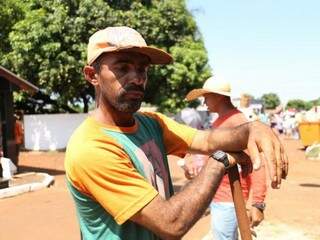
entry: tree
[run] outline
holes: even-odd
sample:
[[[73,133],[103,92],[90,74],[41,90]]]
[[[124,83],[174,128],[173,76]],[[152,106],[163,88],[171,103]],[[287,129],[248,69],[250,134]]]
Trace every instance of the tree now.
[[[311,106],[320,106],[320,98],[316,99],[309,102],[313,105]]]
[[[11,51],[11,48],[8,36],[14,24],[23,18],[24,14],[23,7],[25,5],[21,4],[20,5],[14,0],[0,0],[1,11],[0,14],[0,30],[1,28],[0,37],[0,59],[2,59],[4,55],[5,54]]]
[[[279,104],[280,106],[280,100],[277,94],[273,93],[269,93],[267,94],[263,94],[261,98],[262,101],[265,108],[268,109],[275,109]]]
[[[174,64],[166,66],[157,66],[150,69],[149,82],[145,99],[147,103],[155,104],[163,111],[176,111],[184,107],[187,103],[183,100],[187,92],[193,88],[201,86],[203,81],[211,75],[206,52],[201,36],[191,15],[186,9],[184,0],[148,0],[132,1],[126,0],[118,1],[110,0],[106,1],[100,0],[54,0],[50,1],[42,0],[28,0],[28,8],[23,19],[14,25],[9,36],[12,51],[5,55],[4,59],[0,61],[16,73],[40,87],[44,93],[55,99],[56,104],[52,105],[51,111],[59,112],[76,110],[80,108],[86,113],[93,101],[94,92],[92,87],[84,81],[82,74],[82,69],[85,64],[86,54],[86,46],[89,36],[99,29],[109,26],[127,25],[136,29],[145,37],[147,43],[161,48],[172,54],[175,60]],[[18,95],[21,102],[26,103],[26,96]]]
[[[287,110],[289,108],[293,108],[297,110],[310,110],[312,108],[313,104],[310,100],[310,102],[299,99],[295,99],[288,101],[288,102],[286,106]]]

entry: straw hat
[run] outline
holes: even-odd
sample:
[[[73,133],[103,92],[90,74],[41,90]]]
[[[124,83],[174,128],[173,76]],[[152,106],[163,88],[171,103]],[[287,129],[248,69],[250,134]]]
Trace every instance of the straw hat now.
[[[202,96],[207,93],[214,93],[226,96],[231,96],[231,88],[230,83],[226,82],[227,81],[218,80],[213,77],[210,77],[210,78],[206,80],[202,88],[191,90],[186,96],[186,100],[190,101]]]

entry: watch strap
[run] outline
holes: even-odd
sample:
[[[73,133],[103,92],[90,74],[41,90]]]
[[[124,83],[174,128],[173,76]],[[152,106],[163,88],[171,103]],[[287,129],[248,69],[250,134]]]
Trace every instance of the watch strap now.
[[[258,202],[260,203],[256,203],[252,204],[252,206],[258,209],[263,212],[265,210],[266,206],[267,205],[263,202]]]

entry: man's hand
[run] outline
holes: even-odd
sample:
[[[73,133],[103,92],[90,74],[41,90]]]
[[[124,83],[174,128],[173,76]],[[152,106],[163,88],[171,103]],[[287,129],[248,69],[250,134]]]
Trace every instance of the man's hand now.
[[[248,215],[250,222],[251,227],[255,227],[259,225],[264,219],[264,213],[259,209],[253,206],[252,206],[248,212]]]
[[[248,124],[249,131],[248,142],[247,148],[250,154],[251,159],[253,162],[253,169],[259,169],[262,160],[260,154],[262,151],[266,160],[266,164],[269,170],[272,188],[279,188],[281,183],[281,178],[285,179],[288,173],[288,159],[286,154],[285,154],[283,146],[279,139],[270,128],[266,125],[257,121],[255,121]]]
[[[208,156],[204,155],[196,154],[190,154],[188,153],[183,160],[184,162],[183,167],[181,164],[177,164],[179,165],[183,168],[184,172],[186,178],[190,180],[197,176],[200,172],[202,168],[206,163],[208,159]]]
[[[251,161],[247,164],[242,164],[241,167],[241,173],[240,173],[243,179],[244,178],[248,177],[248,175],[252,173],[253,169],[252,163]]]
[[[184,169],[184,174],[186,178],[190,180],[197,176],[200,172],[202,167],[200,166],[195,166],[192,164],[188,164],[190,165],[186,165],[186,167]]]

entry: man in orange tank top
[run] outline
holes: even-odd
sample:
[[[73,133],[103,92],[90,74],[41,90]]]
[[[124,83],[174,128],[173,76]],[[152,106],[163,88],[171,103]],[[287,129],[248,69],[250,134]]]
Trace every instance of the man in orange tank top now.
[[[189,101],[201,96],[205,97],[205,102],[208,108],[208,111],[218,113],[219,117],[215,121],[212,126],[214,128],[226,128],[235,127],[248,122],[244,114],[237,109],[232,103],[230,97],[231,89],[229,83],[217,80],[211,77],[204,84],[203,88],[192,90],[186,97]],[[238,239],[237,222],[233,201],[229,180],[227,175],[224,176],[210,206],[211,214],[211,226],[215,239],[220,240],[234,240]],[[251,223],[251,227],[255,227],[263,220],[264,216],[263,211],[265,207],[266,183],[265,169],[264,165],[258,169],[250,172],[246,164],[245,167],[238,165],[240,172],[240,178],[244,200],[247,202],[248,209],[248,213]],[[249,205],[249,192],[252,197]],[[200,170],[193,169],[193,174]],[[200,164],[198,162],[197,164],[193,164],[194,168]]]

